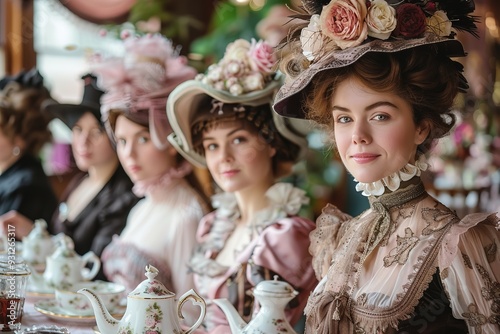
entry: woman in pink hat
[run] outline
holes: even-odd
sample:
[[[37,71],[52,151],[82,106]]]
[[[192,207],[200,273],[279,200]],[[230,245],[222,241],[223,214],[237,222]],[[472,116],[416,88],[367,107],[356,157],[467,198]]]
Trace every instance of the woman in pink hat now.
[[[396,2],[355,0],[309,1],[303,2],[309,14],[301,17],[307,19],[286,42],[287,58],[282,59],[281,67],[289,76],[275,99],[275,110],[283,116],[313,119],[328,133],[345,166],[358,182],[356,189],[369,198],[370,208],[356,217],[349,217],[332,205],[326,206],[317,221],[317,228],[311,236],[314,269],[320,282],[310,297],[306,309],[306,332],[311,334],[356,333],[500,333],[500,246],[499,219],[495,213],[475,213],[460,220],[455,213],[427,193],[420,176],[427,167],[424,157],[435,140],[446,135],[454,125],[455,119],[451,111],[455,96],[468,88],[462,65],[450,58],[465,55],[462,45],[456,38],[455,29],[476,34],[473,1],[441,1],[405,0]]]
[[[178,84],[195,76],[195,70],[187,66],[184,58],[177,55],[170,41],[159,35],[147,35],[142,37],[131,37],[125,40],[125,56],[120,58],[97,59],[92,71],[97,75],[99,84],[106,92],[101,99],[103,118],[109,134],[115,143],[121,164],[134,183],[134,192],[143,198],[133,209],[127,220],[126,228],[105,250],[102,257],[105,274],[110,280],[124,284],[130,292],[144,279],[144,268],[149,264],[160,270],[157,278],[170,290],[179,295],[194,287],[193,277],[186,266],[196,243],[195,234],[201,217],[207,212],[208,206],[201,188],[194,175],[192,165],[182,158],[168,142],[167,137],[172,131],[165,113],[166,100],[169,94]]]

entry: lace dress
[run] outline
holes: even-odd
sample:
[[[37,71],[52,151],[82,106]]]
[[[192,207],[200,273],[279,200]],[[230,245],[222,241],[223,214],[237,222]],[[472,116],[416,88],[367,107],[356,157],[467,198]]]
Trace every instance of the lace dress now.
[[[499,220],[495,214],[478,213],[470,215],[461,220],[450,210],[427,194],[420,179],[420,166],[407,165],[401,172],[372,184],[358,184],[358,190],[363,190],[370,200],[370,209],[355,218],[347,216],[331,205],[326,206],[317,221],[317,228],[311,236],[311,251],[314,257],[313,266],[320,282],[309,299],[305,312],[307,316],[306,332],[310,334],[393,333],[500,333],[500,268],[499,255],[500,235],[497,229]]]
[[[259,282],[265,279],[273,279],[274,274],[291,284],[299,293],[298,297],[291,302],[286,311],[288,321],[293,325],[301,318],[309,294],[317,283],[311,264],[311,256],[308,251],[310,233],[314,228],[314,224],[309,220],[296,216],[302,205],[308,202],[303,191],[285,183],[278,183],[269,188],[266,194],[271,204],[264,210],[260,211],[253,223],[254,232],[247,242],[242,244],[235,255],[236,263],[232,266],[226,266],[217,262],[216,258],[234,229],[239,215],[237,204],[234,195],[227,193],[220,194],[213,197],[213,205],[217,210],[206,216],[199,225],[198,236],[199,246],[190,262],[190,266],[195,274],[196,289],[207,302],[207,312],[203,326],[207,332],[229,333],[228,321],[222,311],[210,301],[219,298],[228,298],[247,321],[256,310],[253,306],[253,298],[250,290]]]

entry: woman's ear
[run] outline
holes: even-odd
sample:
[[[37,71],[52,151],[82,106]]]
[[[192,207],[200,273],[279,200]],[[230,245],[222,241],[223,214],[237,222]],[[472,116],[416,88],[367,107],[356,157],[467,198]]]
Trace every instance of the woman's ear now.
[[[173,146],[169,144],[168,148],[167,146],[167,151],[168,155],[172,156],[176,156],[178,152],[177,151]]]
[[[423,121],[417,128],[416,130],[415,143],[418,145],[422,144],[427,138],[430,132],[431,127],[429,122],[427,121]]]

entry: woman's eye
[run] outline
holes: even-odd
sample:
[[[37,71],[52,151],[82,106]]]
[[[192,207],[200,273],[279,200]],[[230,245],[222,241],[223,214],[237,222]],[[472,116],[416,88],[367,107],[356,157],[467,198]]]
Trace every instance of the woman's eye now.
[[[212,143],[208,144],[206,144],[204,148],[206,152],[207,151],[212,151],[216,149],[217,145]]]
[[[231,141],[235,144],[239,144],[244,142],[247,140],[243,137],[237,137],[235,138]]]
[[[389,116],[388,116],[384,114],[378,114],[374,116],[374,119],[380,121],[386,120],[389,119]]]
[[[138,143],[139,143],[143,144],[148,142],[150,140],[146,137],[139,137],[138,139]]]
[[[73,132],[76,133],[81,133],[82,131],[82,129],[78,126],[74,126],[72,129]]]
[[[346,116],[342,116],[337,118],[337,123],[347,123],[351,121],[351,118]]]
[[[126,140],[121,138],[117,139],[117,144],[120,146],[125,146],[126,144]]]

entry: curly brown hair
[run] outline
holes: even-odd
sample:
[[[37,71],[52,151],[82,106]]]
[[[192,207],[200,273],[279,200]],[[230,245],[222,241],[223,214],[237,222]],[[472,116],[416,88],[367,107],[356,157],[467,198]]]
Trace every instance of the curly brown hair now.
[[[51,98],[50,94],[47,88],[43,86],[37,87],[27,87],[15,81],[8,83],[0,93],[0,129],[9,139],[13,140],[17,137],[23,139],[24,145],[23,152],[33,155],[38,155],[42,147],[52,139],[52,135],[48,127],[50,121],[50,117],[42,111],[42,104]]]
[[[345,67],[322,71],[314,77],[311,83],[311,88],[304,101],[307,112],[307,117],[324,126],[333,137],[334,125],[331,110],[332,93],[337,85],[348,78],[354,76],[371,89],[378,91],[392,93],[408,101],[412,107],[414,122],[419,125],[426,121],[430,127],[430,132],[427,138],[418,148],[419,153],[427,153],[430,149],[434,140],[446,136],[457,120],[451,110],[455,98],[460,90],[459,84],[463,78],[462,72],[463,66],[459,63],[445,56],[441,56],[425,46],[392,53],[370,53],[362,57],[354,63]]]

